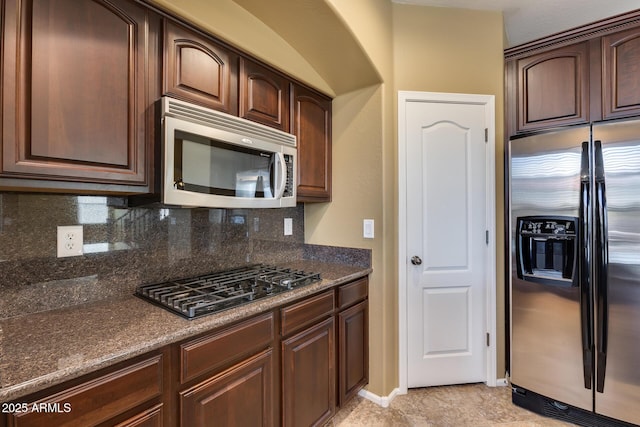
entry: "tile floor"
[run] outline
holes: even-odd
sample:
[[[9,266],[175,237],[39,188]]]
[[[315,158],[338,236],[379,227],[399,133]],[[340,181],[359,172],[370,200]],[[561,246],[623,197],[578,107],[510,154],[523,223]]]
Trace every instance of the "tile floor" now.
[[[396,396],[388,408],[383,408],[368,400],[358,396],[341,409],[325,427],[348,427],[352,426],[373,427],[400,427],[404,426],[427,427],[484,427],[489,426],[512,427],[561,427],[574,425],[541,416],[511,404],[511,389],[507,387],[488,387],[483,384],[469,384],[466,385],[435,387],[410,390],[408,394]]]

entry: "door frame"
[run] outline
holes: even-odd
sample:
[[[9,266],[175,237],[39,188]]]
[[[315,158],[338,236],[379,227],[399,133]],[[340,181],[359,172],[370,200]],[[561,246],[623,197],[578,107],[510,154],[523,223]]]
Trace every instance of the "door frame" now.
[[[409,260],[406,247],[407,227],[406,215],[407,191],[406,161],[407,151],[406,130],[404,125],[406,121],[406,105],[411,102],[444,103],[484,105],[487,126],[486,177],[485,183],[487,198],[486,210],[487,228],[489,235],[487,265],[486,310],[485,329],[490,335],[489,345],[485,348],[487,365],[485,383],[489,386],[497,386],[497,339],[496,284],[496,205],[495,170],[495,95],[489,95],[406,91],[398,91],[398,233],[398,339],[399,393],[406,394],[408,390],[407,383],[408,358],[407,313],[407,267]]]

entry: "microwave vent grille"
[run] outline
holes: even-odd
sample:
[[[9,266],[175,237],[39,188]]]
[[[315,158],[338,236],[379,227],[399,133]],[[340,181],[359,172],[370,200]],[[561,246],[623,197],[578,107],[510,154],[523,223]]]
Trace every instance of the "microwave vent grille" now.
[[[272,142],[276,142],[285,145],[296,147],[296,136],[285,132],[280,131],[258,123],[252,122],[246,119],[237,117],[231,115],[170,98],[163,97],[163,113],[167,115],[204,124],[220,129],[253,137]]]

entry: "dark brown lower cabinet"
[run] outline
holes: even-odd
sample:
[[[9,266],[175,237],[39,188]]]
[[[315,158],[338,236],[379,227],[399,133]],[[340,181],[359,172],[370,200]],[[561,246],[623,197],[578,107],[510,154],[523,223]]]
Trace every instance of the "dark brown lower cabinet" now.
[[[368,383],[368,279],[364,277],[227,326],[213,330],[102,370],[17,400],[29,406],[43,405],[44,411],[19,412],[0,416],[0,427],[103,426],[129,427],[272,426],[279,425],[301,427],[324,425],[335,414],[337,406],[344,404]]]
[[[20,399],[20,405],[25,405],[26,412],[21,411],[9,415],[7,426],[12,427],[58,427],[110,425],[127,426],[163,426],[163,371],[165,367],[165,358],[163,354],[156,354],[142,360],[100,375],[54,393],[35,399]]]
[[[321,425],[334,415],[336,406],[335,395],[335,324],[332,316],[322,322],[306,329],[282,342],[282,383],[283,405],[283,426],[312,426]]]
[[[368,383],[368,361],[369,357],[368,344],[368,278],[365,277],[337,287],[337,301],[338,355],[338,405],[342,406],[358,393],[360,389]]]
[[[338,326],[338,358],[339,362],[338,395],[338,405],[342,406],[358,393],[360,389],[368,383],[368,301],[365,300],[337,314]]]
[[[180,393],[180,425],[184,427],[227,426],[273,426],[273,359],[272,350],[268,349]]]

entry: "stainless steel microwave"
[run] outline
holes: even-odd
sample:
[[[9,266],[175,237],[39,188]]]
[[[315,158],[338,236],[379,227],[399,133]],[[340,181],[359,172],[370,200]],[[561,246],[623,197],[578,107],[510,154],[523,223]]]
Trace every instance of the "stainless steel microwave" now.
[[[168,97],[162,97],[162,119],[163,159],[162,200],[165,204],[196,207],[237,208],[274,208],[296,206],[296,136],[241,118]]]

